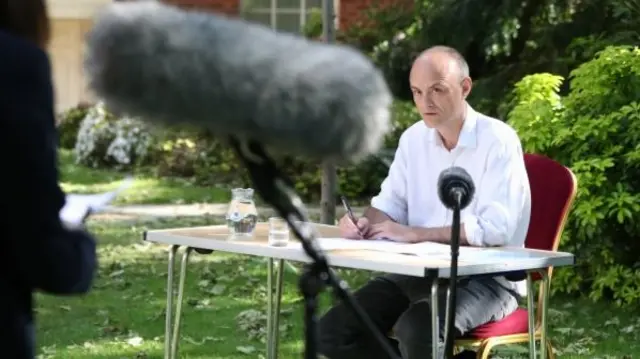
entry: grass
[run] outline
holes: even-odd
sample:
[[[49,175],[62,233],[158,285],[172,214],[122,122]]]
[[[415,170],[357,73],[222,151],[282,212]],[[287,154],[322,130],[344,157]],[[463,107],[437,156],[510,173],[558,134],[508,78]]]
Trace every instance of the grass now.
[[[217,218],[200,218],[145,221],[90,221],[89,227],[99,239],[100,268],[92,292],[86,296],[61,298],[38,295],[38,342],[41,358],[58,359],[81,359],[163,358],[163,349],[166,265],[166,247],[143,242],[140,237],[145,229],[203,225],[215,223]],[[187,278],[180,358],[198,359],[211,358],[231,359],[264,357],[263,331],[266,306],[266,265],[259,258],[214,253],[209,255],[194,254]],[[551,336],[560,358],[631,358],[632,353],[640,353],[640,318],[633,312],[620,309],[606,303],[596,304],[582,300],[555,297],[551,300],[550,321]],[[285,282],[280,359],[300,358],[303,347],[302,304],[296,287],[297,276],[290,272],[285,275]],[[353,288],[372,274],[364,271],[340,271]],[[513,346],[498,352],[494,358],[527,358],[523,347]],[[326,292],[322,296],[323,308],[331,300]]]
[[[168,178],[159,178],[147,172],[134,173],[135,181],[129,189],[116,199],[114,204],[118,205],[127,204],[179,204],[202,203],[225,203],[229,201],[230,197],[229,189],[218,187],[207,187],[197,186],[187,180]],[[76,165],[72,151],[66,150],[59,150],[59,162],[61,185],[65,192],[86,194],[103,192],[115,189],[126,174],[108,170],[94,169]]]

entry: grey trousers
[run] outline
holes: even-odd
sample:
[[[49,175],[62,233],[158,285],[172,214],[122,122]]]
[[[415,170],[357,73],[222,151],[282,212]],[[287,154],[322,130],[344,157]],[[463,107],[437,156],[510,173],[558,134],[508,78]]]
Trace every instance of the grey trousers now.
[[[391,345],[403,359],[444,359],[443,347],[447,288],[443,284],[439,297],[440,343],[441,358],[432,358],[430,296],[431,298],[431,281],[424,278],[395,275],[385,275],[372,280],[353,293],[358,302],[383,334],[393,333],[396,339],[388,339]],[[456,337],[463,335],[474,328],[491,321],[499,320],[516,310],[518,306],[518,294],[503,281],[490,278],[481,278],[460,282],[457,287],[455,330]],[[319,321],[319,353],[330,359],[387,359],[386,353],[361,324],[357,318],[344,304],[340,303],[329,310]]]

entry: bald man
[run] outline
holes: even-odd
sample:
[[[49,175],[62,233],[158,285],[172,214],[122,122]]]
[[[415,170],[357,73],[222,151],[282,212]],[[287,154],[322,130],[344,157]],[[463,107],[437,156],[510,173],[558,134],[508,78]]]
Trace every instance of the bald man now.
[[[456,50],[441,45],[424,51],[415,59],[410,74],[410,83],[414,102],[422,118],[401,135],[394,159],[378,195],[371,199],[371,205],[355,224],[346,216],[339,221],[342,237],[356,239],[385,238],[400,242],[413,243],[428,241],[449,243],[451,230],[452,214],[441,202],[437,194],[437,179],[442,170],[452,166],[460,166],[470,173],[477,188],[472,203],[461,212],[461,246],[508,246],[523,247],[530,218],[530,191],[520,140],[512,128],[501,121],[476,112],[465,100],[473,88],[467,63]],[[385,275],[373,279],[353,294],[383,334],[393,331],[395,338],[390,341],[403,359],[419,359],[432,358],[432,342],[430,300],[431,282],[427,278]],[[526,293],[523,282],[511,282],[502,277],[468,279],[458,284],[455,326],[456,335],[461,336],[480,325],[503,318],[517,309],[519,297]],[[385,354],[346,306],[339,304],[327,312],[320,321],[320,353],[331,359],[369,359],[386,358]],[[442,287],[438,305],[440,322],[438,356],[443,357],[444,316],[446,287]],[[459,354],[460,358],[475,357],[473,352]]]

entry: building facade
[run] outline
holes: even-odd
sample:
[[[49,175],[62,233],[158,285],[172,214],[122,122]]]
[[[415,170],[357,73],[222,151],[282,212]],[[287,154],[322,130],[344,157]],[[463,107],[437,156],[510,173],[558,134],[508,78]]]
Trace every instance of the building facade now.
[[[48,0],[52,29],[52,37],[49,49],[56,91],[56,111],[63,111],[80,103],[92,100],[91,94],[87,91],[86,80],[82,67],[85,34],[91,29],[93,16],[104,6],[114,0]],[[184,8],[194,8],[242,18],[269,26],[276,30],[298,33],[302,30],[309,17],[310,12],[315,8],[321,8],[323,0],[163,0]],[[375,0],[334,0],[336,28],[343,29],[361,20],[365,11]],[[388,4],[393,0],[382,0]]]

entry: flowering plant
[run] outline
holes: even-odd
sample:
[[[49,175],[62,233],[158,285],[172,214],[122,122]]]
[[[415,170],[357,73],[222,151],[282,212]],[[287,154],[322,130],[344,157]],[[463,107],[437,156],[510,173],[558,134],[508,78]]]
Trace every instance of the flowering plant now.
[[[128,169],[144,161],[150,153],[152,142],[151,132],[147,125],[137,119],[128,117],[118,117],[109,112],[101,102],[90,109],[80,125],[74,151],[77,163],[92,167],[114,167],[118,169]]]

